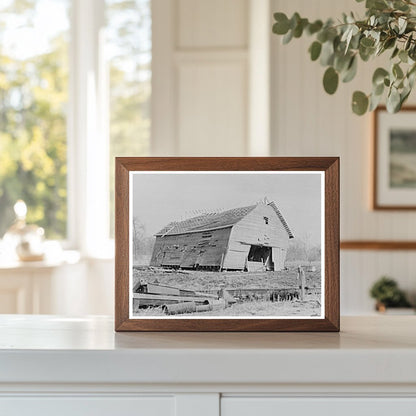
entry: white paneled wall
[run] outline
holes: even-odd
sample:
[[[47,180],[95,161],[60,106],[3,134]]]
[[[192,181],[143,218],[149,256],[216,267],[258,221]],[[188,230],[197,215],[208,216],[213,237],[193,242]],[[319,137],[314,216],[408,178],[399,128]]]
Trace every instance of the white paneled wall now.
[[[152,150],[154,155],[209,156],[218,155],[239,156],[245,155],[247,151],[248,129],[248,101],[249,81],[248,72],[249,38],[248,24],[249,0],[154,0],[153,7],[154,36],[153,41],[153,84],[157,88],[153,90],[153,111]],[[170,37],[166,38],[167,26]]]
[[[321,81],[324,70],[319,64],[310,62],[307,50],[312,40],[307,37],[295,39],[288,45],[282,45],[278,37],[272,35],[271,106],[272,154],[282,156],[305,156],[332,155],[341,157],[341,240],[416,240],[416,212],[374,212],[370,207],[372,164],[372,127],[370,115],[359,117],[352,114],[350,107],[352,91],[359,89],[370,92],[372,71],[377,65],[377,61],[369,64],[359,63],[359,76],[349,84],[341,84],[335,96],[328,96],[323,90]],[[374,280],[384,274],[388,274],[396,278],[403,287],[416,295],[416,252],[402,252],[342,251],[341,256],[341,306],[343,314],[366,313],[372,310],[373,303],[368,295],[368,290]],[[363,15],[363,6],[352,0],[272,0],[272,11],[282,11],[290,14],[297,10],[301,15],[314,19],[341,16],[342,11],[354,10]]]

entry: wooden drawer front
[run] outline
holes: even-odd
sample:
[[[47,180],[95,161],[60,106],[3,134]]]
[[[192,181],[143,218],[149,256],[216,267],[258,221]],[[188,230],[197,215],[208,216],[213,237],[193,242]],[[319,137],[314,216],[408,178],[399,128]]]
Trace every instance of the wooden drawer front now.
[[[26,397],[0,398],[0,415],[15,416],[29,415],[34,416],[116,416],[122,415],[137,416],[175,416],[175,399],[172,397],[83,397],[66,397]]]
[[[259,397],[246,398],[230,397],[224,397],[221,401],[221,416],[288,416],[286,415],[295,416],[359,416],[363,415],[368,416],[390,416],[394,415],[407,416],[416,416],[416,398],[392,398],[388,399],[380,398],[285,398]]]

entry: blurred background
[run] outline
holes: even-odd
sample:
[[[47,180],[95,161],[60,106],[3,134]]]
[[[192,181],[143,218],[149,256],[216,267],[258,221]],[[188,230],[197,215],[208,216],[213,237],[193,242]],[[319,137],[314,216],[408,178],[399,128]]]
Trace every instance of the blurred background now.
[[[161,0],[2,0],[0,7],[0,236],[4,235],[15,220],[14,204],[21,199],[27,204],[26,222],[43,228],[47,243],[43,259],[36,261],[20,261],[9,255],[5,237],[0,248],[0,313],[113,314],[114,291],[114,156],[341,156],[341,239],[345,241],[416,241],[416,211],[373,211],[371,207],[372,187],[372,115],[353,116],[350,105],[352,91],[370,86],[374,64],[361,65],[356,79],[350,84],[344,84],[334,97],[323,92],[321,79],[324,69],[310,62],[307,52],[311,40],[304,36],[285,45],[271,32],[273,12],[299,13],[313,19],[339,16],[346,11],[363,9],[352,0]],[[341,314],[348,315],[374,313],[374,300],[368,295],[372,284],[383,275],[393,276],[412,301],[416,296],[416,259],[413,251],[355,249],[341,250]]]

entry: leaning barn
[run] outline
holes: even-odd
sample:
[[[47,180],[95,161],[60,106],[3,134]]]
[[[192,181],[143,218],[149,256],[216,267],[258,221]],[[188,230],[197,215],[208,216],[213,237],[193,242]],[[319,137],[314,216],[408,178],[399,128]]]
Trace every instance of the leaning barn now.
[[[221,270],[283,270],[289,240],[293,236],[284,218],[274,202],[269,202],[265,200],[255,205],[233,209],[219,213],[211,213],[202,215],[179,222],[172,222],[157,233],[150,266],[198,269]]]

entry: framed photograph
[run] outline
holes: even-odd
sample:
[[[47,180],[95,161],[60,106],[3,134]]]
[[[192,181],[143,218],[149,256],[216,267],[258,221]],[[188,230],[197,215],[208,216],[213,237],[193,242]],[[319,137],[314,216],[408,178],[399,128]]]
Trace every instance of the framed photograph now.
[[[374,113],[374,159],[373,208],[389,210],[411,210],[416,209],[416,107],[403,108],[399,113],[393,114],[388,113],[384,107],[380,107]]]
[[[339,159],[335,157],[311,158],[116,158],[116,210],[115,331],[339,331]]]

